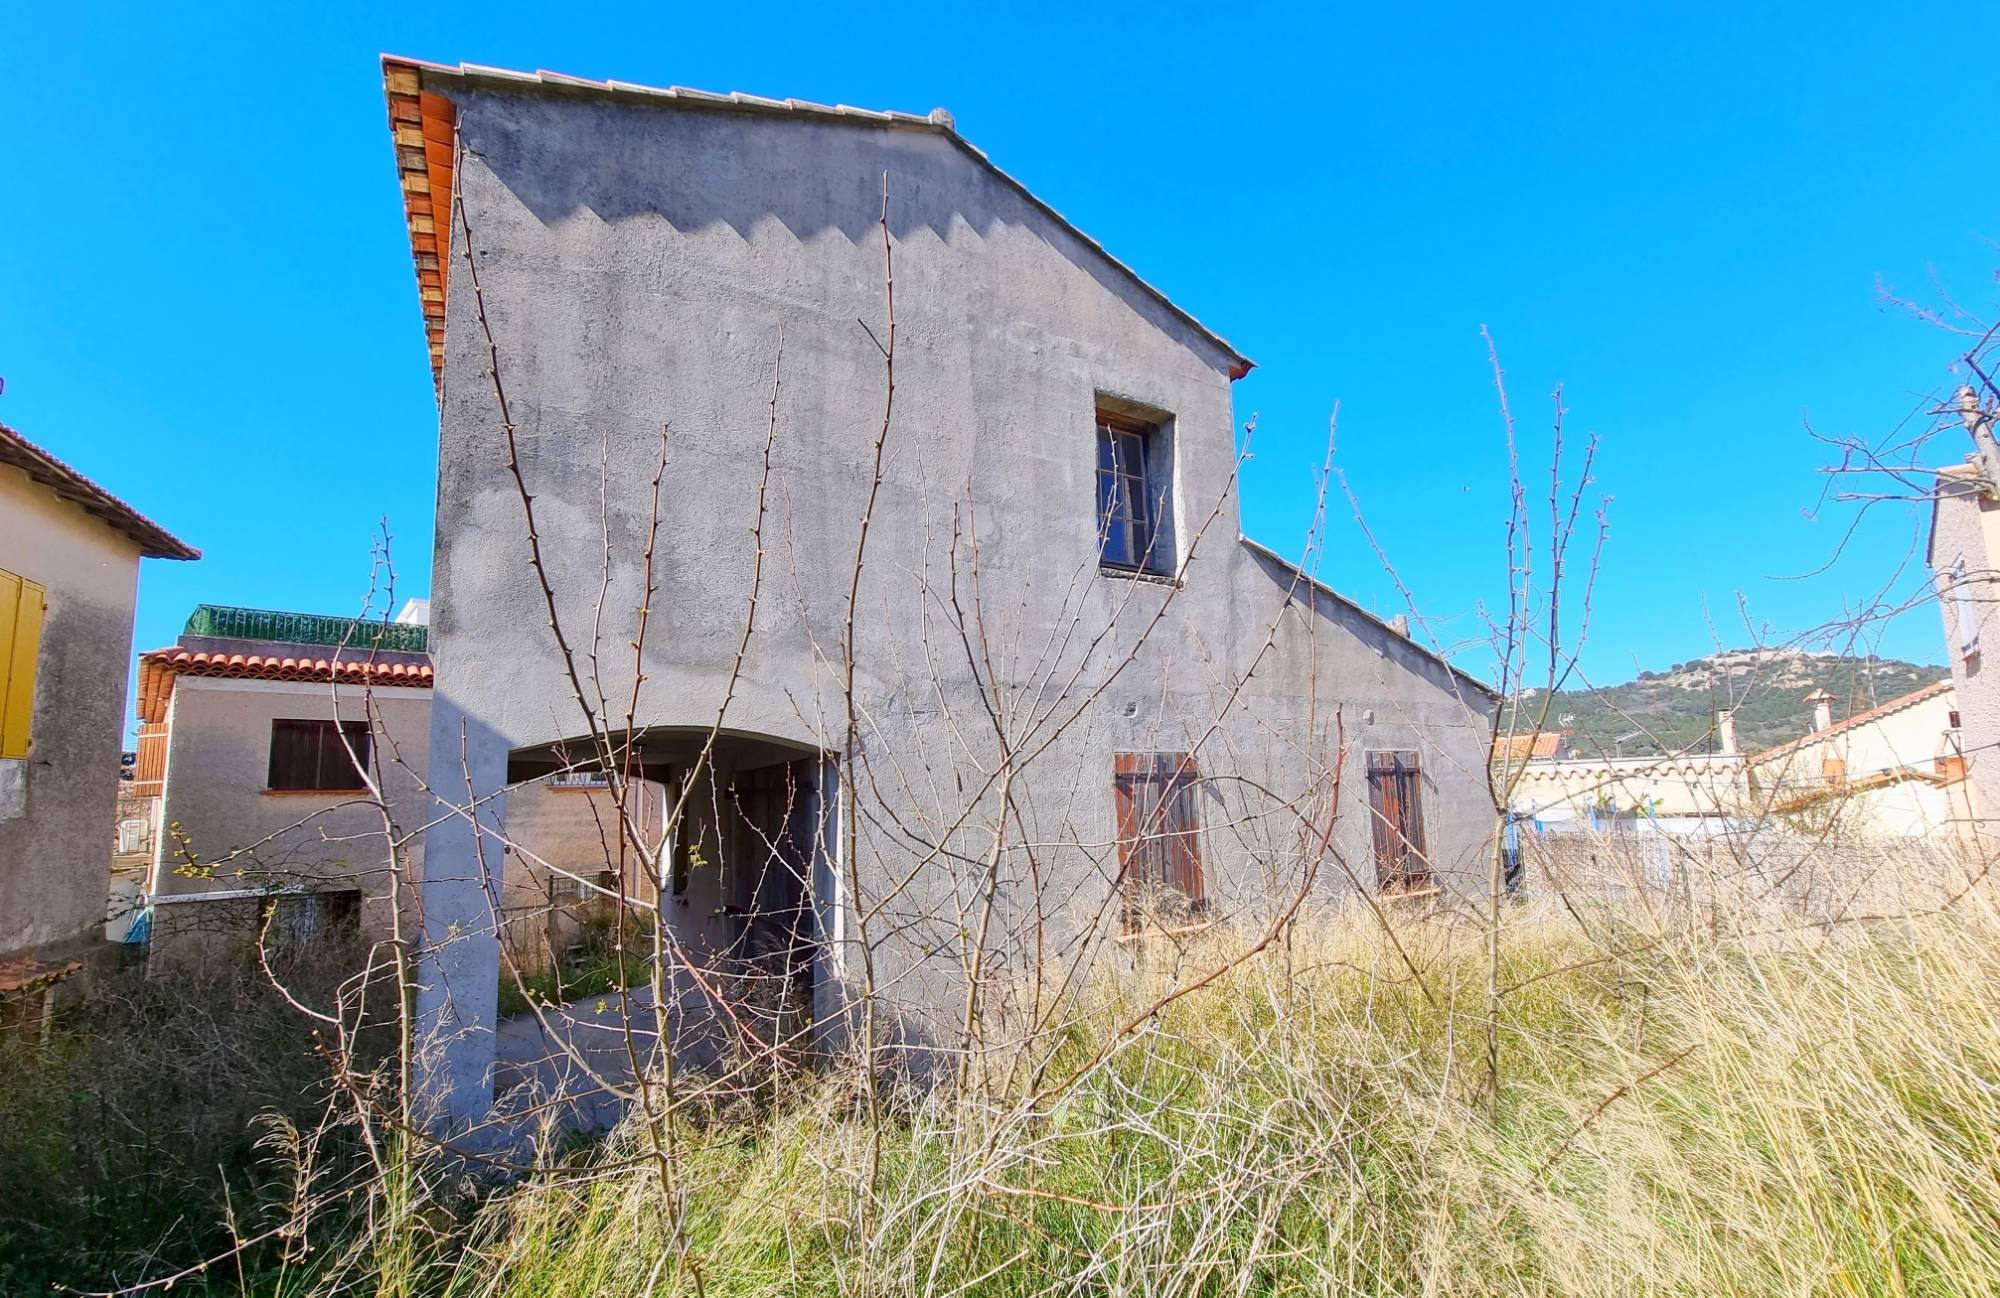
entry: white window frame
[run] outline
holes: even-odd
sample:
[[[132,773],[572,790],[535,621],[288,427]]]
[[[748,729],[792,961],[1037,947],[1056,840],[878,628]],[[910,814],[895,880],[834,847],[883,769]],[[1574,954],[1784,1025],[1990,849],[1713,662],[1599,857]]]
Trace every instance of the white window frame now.
[[[1969,659],[1979,652],[1980,629],[1976,606],[1968,575],[1968,565],[1962,553],[1954,561],[1950,569],[1951,589],[1959,653],[1962,659]]]

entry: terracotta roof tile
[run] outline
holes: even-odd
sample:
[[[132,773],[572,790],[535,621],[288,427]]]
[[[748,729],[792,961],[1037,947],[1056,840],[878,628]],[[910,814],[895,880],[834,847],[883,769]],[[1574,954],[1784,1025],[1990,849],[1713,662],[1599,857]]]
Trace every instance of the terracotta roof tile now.
[[[1804,745],[1815,743],[1920,703],[1951,690],[1953,683],[1949,678],[1923,687],[1851,716],[1830,726],[1749,757],[1750,764],[1761,764],[1790,753]],[[1817,691],[1805,701],[1813,701],[1822,691]]]
[[[428,688],[434,685],[434,671],[429,663],[387,662],[364,657],[308,657],[196,651],[175,646],[142,653],[139,662],[138,716],[142,722],[163,722],[175,679],[178,675],[299,682],[338,682],[347,684]]]
[[[15,955],[0,958],[0,993],[15,992],[45,985],[62,980],[81,970],[84,966],[77,960],[43,961],[29,955]]]
[[[1568,731],[1546,731],[1501,736],[1496,743],[1496,756],[1504,760],[1538,760],[1553,759],[1560,755],[1565,741],[1569,735]]]

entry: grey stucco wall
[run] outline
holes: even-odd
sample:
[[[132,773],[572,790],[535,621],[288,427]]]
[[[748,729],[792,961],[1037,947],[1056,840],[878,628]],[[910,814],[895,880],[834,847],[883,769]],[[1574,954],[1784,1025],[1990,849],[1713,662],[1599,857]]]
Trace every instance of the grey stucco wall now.
[[[844,779],[866,903],[877,910],[878,976],[909,1004],[913,1035],[942,1032],[926,1007],[948,1005],[999,802],[980,786],[998,758],[986,701],[999,697],[1012,743],[1038,753],[1016,779],[992,945],[1003,978],[1039,951],[1081,955],[1103,941],[1116,878],[1112,759],[1118,751],[1196,751],[1203,782],[1203,854],[1218,915],[1252,917],[1302,878],[1301,808],[1322,809],[1345,738],[1344,803],[1320,886],[1337,894],[1348,870],[1372,882],[1361,763],[1370,747],[1422,750],[1431,855],[1447,880],[1478,870],[1492,818],[1484,789],[1487,700],[1384,627],[1239,544],[1229,354],[938,133],[460,88],[461,186],[477,268],[563,625],[580,644],[598,628],[610,681],[628,691],[651,477],[666,424],[669,454],[638,724],[697,729],[716,720],[746,614],[761,462],[782,351],[758,625],[724,724],[815,750],[843,747],[842,646],[847,591],[884,403],[884,367],[875,340],[886,333],[880,218],[885,171],[895,255],[897,401],[857,604],[856,687],[864,720],[859,766]],[[532,573],[461,234],[454,239],[444,384],[432,627],[441,699],[432,748],[453,756],[432,782],[501,781],[509,752],[583,733]],[[1169,415],[1175,456],[1174,537],[1188,568],[1183,588],[1101,573],[1096,558],[1093,410],[1102,394]],[[431,838],[432,879],[460,876],[470,837],[454,822]],[[472,987],[476,965],[437,945],[430,983]],[[490,1015],[491,1005],[461,990],[455,1026]],[[427,895],[434,940],[457,901]],[[837,946],[833,970],[851,979],[859,961]],[[842,895],[843,933],[852,941],[854,898]],[[602,535],[607,523],[615,551],[606,583]]]
[[[111,841],[140,554],[133,542],[60,499],[10,466],[0,466],[0,567],[44,585],[48,607],[41,640],[29,753],[25,759],[0,760],[0,955],[34,948],[56,953],[99,939],[107,901]]]

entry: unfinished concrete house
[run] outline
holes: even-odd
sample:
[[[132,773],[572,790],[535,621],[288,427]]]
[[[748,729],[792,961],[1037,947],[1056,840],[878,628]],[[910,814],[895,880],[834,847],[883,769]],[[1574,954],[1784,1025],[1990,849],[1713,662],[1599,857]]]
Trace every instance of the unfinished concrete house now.
[[[1492,695],[1433,654],[1240,534],[1231,389],[1252,364],[965,142],[942,110],[921,117],[389,59],[385,87],[440,407],[439,499],[433,572],[431,788],[467,791],[441,806],[425,844],[423,1012],[454,1044],[429,1081],[454,1115],[473,1118],[490,1104],[497,952],[483,855],[513,821],[510,787],[550,773],[613,765],[664,785],[677,812],[658,866],[681,1024],[713,1010],[730,970],[762,969],[773,1023],[824,1043],[860,995],[892,1008],[894,1049],[958,1047],[972,990],[995,1017],[1019,1011],[1049,966],[1098,968],[1210,924],[1257,923],[1302,894],[1329,905],[1355,889],[1439,897],[1483,873],[1495,818],[1484,787]]]

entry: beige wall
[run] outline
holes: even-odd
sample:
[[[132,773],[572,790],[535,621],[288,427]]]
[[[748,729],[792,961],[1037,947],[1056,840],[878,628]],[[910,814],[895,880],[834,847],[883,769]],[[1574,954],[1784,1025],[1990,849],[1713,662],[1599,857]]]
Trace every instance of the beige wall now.
[[[1948,690],[1878,718],[1799,745],[1768,759],[1753,761],[1752,774],[1760,790],[1769,793],[1803,792],[1826,786],[1832,773],[1829,763],[1836,763],[1844,781],[1853,782],[1873,774],[1910,768],[1931,773],[1950,727],[1950,715],[1957,707],[1955,693]]]
[[[0,567],[44,585],[48,606],[40,647],[30,751],[25,759],[0,760],[0,954],[81,946],[95,940],[104,916],[107,887],[106,838],[113,820],[140,554],[137,544],[64,501],[11,466],[0,466]]]
[[[358,887],[367,898],[362,921],[371,932],[388,928],[388,843],[380,813],[359,794],[272,791],[267,788],[272,722],[281,719],[332,719],[337,705],[330,685],[180,676],[175,683],[168,713],[167,763],[151,889],[156,898],[293,884]],[[430,690],[413,687],[377,687],[371,694],[381,728],[374,736],[372,766],[379,769],[391,815],[401,832],[411,834],[421,827],[426,803],[419,779],[427,761]],[[357,687],[340,688],[337,711],[342,720],[367,720],[369,698]]]
[[[379,812],[358,794],[276,791],[267,788],[272,722],[281,719],[331,719],[336,704],[329,685],[183,676],[176,680],[169,709],[166,771],[152,871],[155,951],[205,927],[204,916],[233,931],[242,927],[240,892],[295,884],[361,890],[363,931],[381,937],[390,925],[387,844]],[[515,789],[508,795],[506,836],[519,850],[492,843],[491,867],[504,870],[503,906],[520,920],[523,954],[537,967],[578,928],[574,916],[550,915],[549,865],[595,882],[608,863],[599,819],[616,847],[615,810],[604,792],[550,788],[538,783]],[[429,802],[418,781],[428,762],[431,690],[411,687],[378,687],[371,693],[377,719],[372,766],[379,768],[392,817],[409,843],[412,878],[421,876],[420,829]],[[368,696],[356,687],[341,687],[337,706],[341,719],[366,720]],[[644,813],[657,832],[662,794],[656,785],[644,785]],[[638,897],[642,872],[634,860],[627,868],[628,890]]]
[[[1603,806],[1620,816],[1649,801],[1655,814],[1674,817],[1740,815],[1749,803],[1741,757],[1717,755],[1689,755],[1678,757],[1643,757],[1525,762],[1510,802],[1514,811],[1540,816],[1559,813],[1586,820],[1591,808]]]

